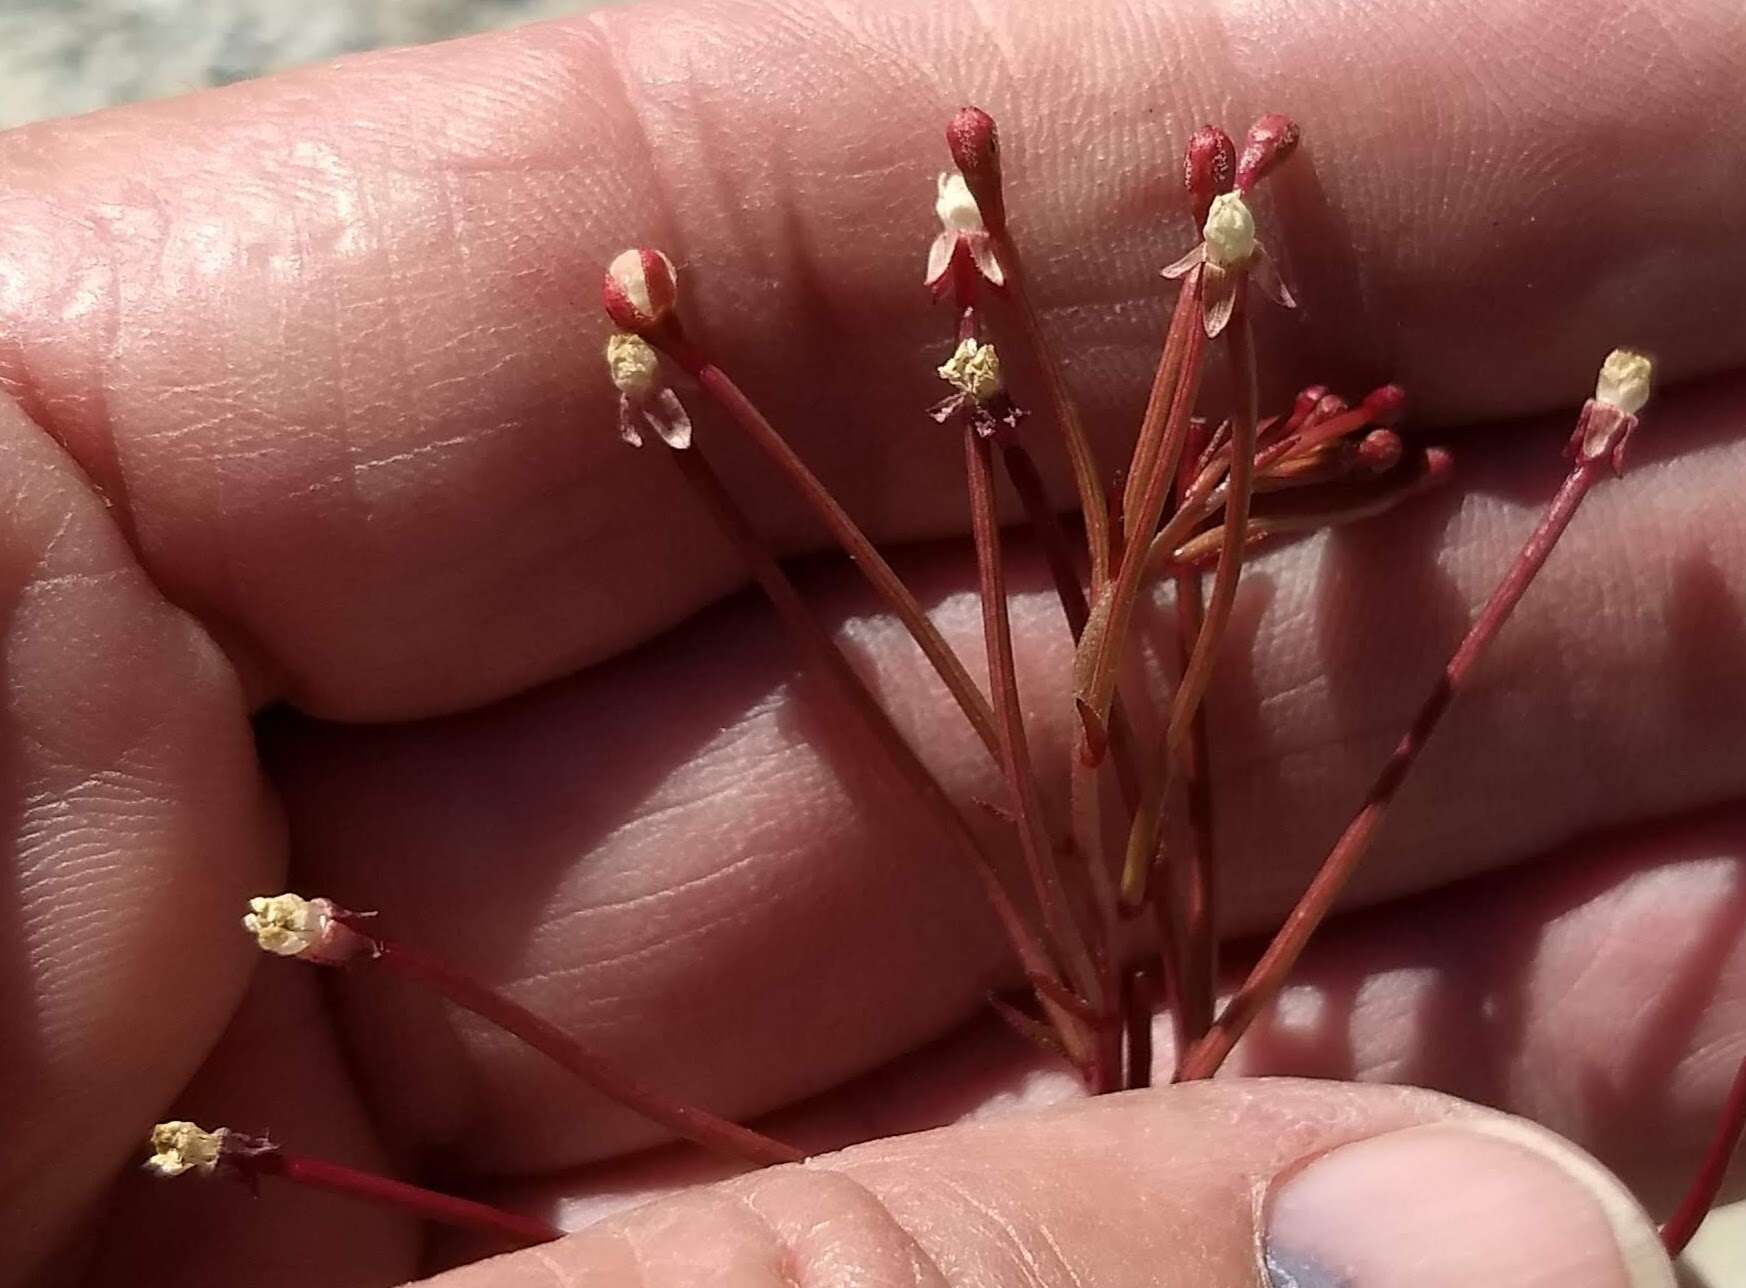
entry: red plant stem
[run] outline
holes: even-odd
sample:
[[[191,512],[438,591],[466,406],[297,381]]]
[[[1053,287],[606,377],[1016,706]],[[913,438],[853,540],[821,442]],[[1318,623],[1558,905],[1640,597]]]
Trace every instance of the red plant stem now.
[[[1143,903],[1161,833],[1163,805],[1192,735],[1194,717],[1203,702],[1234,603],[1243,564],[1245,542],[1234,539],[1221,547],[1210,598],[1175,695],[1155,774],[1131,826],[1122,879],[1123,906],[1134,910]],[[1226,331],[1237,393],[1237,407],[1231,419],[1231,464],[1224,488],[1227,529],[1244,533],[1253,491],[1255,443],[1258,417],[1258,382],[1245,281],[1234,285],[1238,297]],[[1192,956],[1205,954],[1208,928],[1189,920],[1186,948]],[[1210,912],[1210,901],[1197,910],[1203,914]]]
[[[822,625],[696,446],[687,450],[667,452],[696,497],[748,567],[804,659],[849,708],[851,714],[883,752],[891,769],[941,826],[978,879],[1008,941],[1028,975],[1065,992],[1052,961],[1015,906],[987,849],[932,773],[913,750]],[[1062,1041],[1069,1051],[1084,1051],[1072,1019],[1052,997],[1039,992],[1040,1002],[1062,1032]]]
[[[761,1165],[797,1162],[805,1158],[804,1152],[728,1120],[652,1091],[622,1067],[586,1048],[550,1022],[507,997],[429,955],[399,943],[376,936],[368,919],[353,914],[336,916],[340,923],[369,941],[374,962],[401,977],[428,987],[458,1006],[480,1016],[551,1059],[591,1088],[699,1145],[729,1157]]]
[[[1124,1006],[1127,1041],[1126,1088],[1132,1090],[1151,1086],[1153,1054],[1152,1031],[1155,987],[1150,971],[1145,966],[1136,966],[1127,973]]]
[[[1081,994],[1096,1000],[1099,984],[1091,953],[1061,875],[1043,813],[1028,746],[1016,680],[1003,558],[994,491],[992,449],[988,439],[967,424],[964,433],[973,535],[977,554],[980,595],[994,711],[1001,739],[1002,762],[1016,814],[1022,848],[1050,940],[1065,962],[1069,977]]]
[[[1039,366],[1078,491],[1090,561],[1091,583],[1094,591],[1109,579],[1111,546],[1108,495],[1099,466],[1059,356],[1042,325],[1029,293],[1027,270],[1018,247],[1005,225],[991,232],[995,251],[1005,271],[1007,292]]]
[[[1035,463],[1023,443],[1009,436],[1001,445],[1006,473],[1022,503],[1046,561],[1075,645],[1081,640],[1090,610],[1074,565],[1070,542],[1048,499]],[[1109,725],[1110,752],[1121,793],[1131,810],[1140,793],[1140,780],[1132,730],[1119,697],[1112,701]]]
[[[1602,456],[1581,456],[1574,465],[1537,526],[1480,613],[1364,799],[1363,804],[1329,852],[1311,882],[1241,986],[1224,1007],[1208,1034],[1187,1053],[1179,1068],[1178,1079],[1202,1079],[1215,1073],[1256,1016],[1275,998],[1310,940],[1362,861],[1399,790],[1446,711],[1568,527],[1589,491],[1607,473],[1608,461]]]
[[[1191,737],[1181,756],[1179,769],[1186,792],[1191,847],[1184,857],[1188,880],[1181,885],[1184,923],[1182,977],[1178,1009],[1182,1018],[1177,1051],[1185,1051],[1210,1028],[1216,1001],[1218,950],[1214,844],[1209,734],[1204,703],[1193,714]],[[1180,572],[1175,578],[1179,632],[1185,657],[1203,628],[1203,594],[1199,572]]]
[[[898,617],[941,678],[989,752],[998,761],[1001,748],[990,705],[958,658],[909,590],[859,526],[738,386],[719,368],[688,343],[670,336],[648,337],[672,356],[775,464],[799,496],[811,507],[873,588]]]
[[[1177,308],[1189,314],[1179,362],[1172,362],[1168,348],[1158,370],[1140,434],[1141,443],[1163,434],[1134,509],[1125,514],[1127,552],[1113,582],[1100,591],[1075,663],[1075,697],[1098,721],[1107,721],[1121,658],[1147,561],[1143,556],[1145,536],[1157,526],[1176,472],[1201,377],[1206,338],[1201,321],[1205,279],[1197,271],[1182,292]]]
[[[1715,1203],[1730,1163],[1746,1132],[1746,1060],[1743,1060],[1732,1083],[1710,1144],[1690,1185],[1667,1222],[1661,1228],[1661,1238],[1669,1256],[1677,1258],[1687,1247]]]
[[[275,1148],[256,1154],[240,1165],[247,1174],[273,1175],[303,1186],[321,1189],[406,1212],[425,1220],[494,1236],[516,1244],[540,1244],[561,1238],[564,1232],[553,1224],[474,1201],[433,1191],[324,1160],[290,1154]]]

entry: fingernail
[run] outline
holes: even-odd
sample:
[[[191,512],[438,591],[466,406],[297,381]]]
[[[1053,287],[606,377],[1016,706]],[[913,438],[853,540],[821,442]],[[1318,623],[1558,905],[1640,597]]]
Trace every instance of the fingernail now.
[[[1339,1147],[1286,1178],[1267,1200],[1263,1254],[1269,1288],[1626,1288],[1673,1288],[1675,1278],[1652,1224],[1627,1192],[1593,1160],[1552,1135],[1516,1119],[1487,1119],[1412,1128]]]

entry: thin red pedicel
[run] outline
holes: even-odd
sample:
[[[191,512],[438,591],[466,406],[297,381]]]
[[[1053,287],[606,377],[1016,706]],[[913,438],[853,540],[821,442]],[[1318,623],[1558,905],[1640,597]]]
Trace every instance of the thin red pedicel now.
[[[157,1124],[150,1137],[152,1153],[145,1167],[162,1178],[192,1173],[232,1175],[254,1189],[261,1177],[274,1177],[297,1185],[329,1191],[400,1211],[423,1220],[481,1233],[514,1245],[539,1244],[561,1238],[564,1232],[550,1223],[468,1199],[437,1192],[333,1162],[288,1152],[264,1137],[246,1135],[223,1129],[207,1131],[190,1122],[173,1121]]]
[[[1726,1097],[1709,1146],[1686,1192],[1661,1230],[1661,1238],[1669,1255],[1676,1258],[1686,1249],[1719,1196],[1730,1162],[1746,1136],[1746,1060],[1742,1060]]]
[[[1574,464],[1539,523],[1488,600],[1356,813],[1329,853],[1308,888],[1234,996],[1226,1004],[1209,1033],[1187,1053],[1179,1068],[1180,1078],[1205,1078],[1217,1070],[1253,1019],[1277,995],[1317,927],[1324,920],[1370,846],[1380,824],[1437,725],[1545,563],[1591,489],[1607,475],[1619,471],[1640,410],[1648,396],[1651,367],[1646,356],[1619,349],[1604,362],[1595,395],[1583,407],[1569,445]]]
[[[287,894],[253,900],[243,925],[267,951],[325,966],[372,965],[428,988],[525,1042],[593,1089],[683,1137],[726,1156],[762,1165],[802,1160],[803,1152],[728,1120],[654,1091],[623,1067],[591,1051],[551,1023],[505,995],[431,955],[378,934],[371,917],[341,908],[326,899],[309,900]]]

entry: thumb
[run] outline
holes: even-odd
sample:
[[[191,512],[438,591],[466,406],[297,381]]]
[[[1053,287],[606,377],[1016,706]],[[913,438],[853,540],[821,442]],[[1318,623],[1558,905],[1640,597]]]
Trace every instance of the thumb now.
[[[1584,1153],[1534,1125],[1419,1090],[1290,1080],[1232,1080],[1115,1096],[1039,1114],[975,1123],[870,1144],[659,1201],[613,1217],[558,1244],[460,1270],[430,1282],[449,1288],[547,1288],[552,1283],[772,1285],[1041,1286],[1194,1285],[1201,1288],[1517,1287],[1670,1288],[1676,1280],[1651,1223],[1627,1192]]]

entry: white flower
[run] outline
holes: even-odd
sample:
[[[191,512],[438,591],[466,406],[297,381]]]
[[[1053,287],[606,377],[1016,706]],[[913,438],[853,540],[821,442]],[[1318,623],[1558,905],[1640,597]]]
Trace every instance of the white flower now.
[[[924,284],[941,294],[949,284],[948,273],[959,254],[967,255],[979,275],[994,286],[1005,286],[1005,273],[996,256],[980,210],[962,174],[952,171],[938,175],[935,208],[943,229],[931,244]]]
[[[1257,242],[1253,215],[1241,196],[1234,192],[1219,194],[1213,199],[1203,230],[1207,262],[1219,268],[1234,268],[1246,266],[1255,255]]]
[[[1601,366],[1594,395],[1595,400],[1631,415],[1638,413],[1647,402],[1650,394],[1653,364],[1648,356],[1638,351],[1621,348],[1611,352]]]

